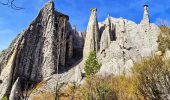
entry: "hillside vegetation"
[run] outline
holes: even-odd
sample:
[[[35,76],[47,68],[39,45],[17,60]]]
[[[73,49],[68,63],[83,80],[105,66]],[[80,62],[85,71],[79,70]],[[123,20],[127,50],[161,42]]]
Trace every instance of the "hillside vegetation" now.
[[[170,49],[170,28],[165,25],[161,25],[160,27],[159,25],[161,32],[161,33],[158,38],[158,41],[159,45],[158,49],[164,53],[165,53],[165,51],[167,48]]]
[[[151,57],[145,58],[143,59],[139,62],[135,63],[134,67],[132,69],[132,75],[130,76],[120,75],[122,76],[112,76],[114,75],[106,76],[99,76],[92,74],[87,74],[90,76],[86,78],[86,80],[84,84],[80,86],[73,86],[77,88],[70,87],[68,88],[67,95],[68,96],[64,98],[69,98],[71,97],[75,99],[73,100],[169,100],[170,98],[170,60],[166,59],[162,56],[153,56]],[[170,29],[164,25],[162,25],[161,27],[160,25],[161,33],[158,40],[159,46],[159,50],[163,52],[164,54],[166,49],[170,49]],[[95,58],[89,56],[91,60],[87,59],[85,66],[86,64],[85,70],[90,70],[92,73],[91,68],[93,68],[98,64],[92,62]],[[89,64],[88,62],[90,62],[90,65]],[[89,66],[94,65],[91,67]],[[88,72],[90,71],[85,71]]]
[[[69,89],[70,93],[66,93],[72,95],[72,97],[74,97],[74,100],[168,100],[170,95],[170,61],[168,60],[163,60],[162,57],[158,56],[154,56],[146,59],[144,59],[140,62],[135,64],[133,68],[133,72],[131,76],[123,76],[125,75],[117,76],[112,76],[114,75],[106,76],[96,76],[92,75],[91,77],[86,78],[86,82],[81,86],[76,88],[74,88],[74,96],[73,96],[73,92],[70,91],[71,87],[67,89]],[[67,98],[71,97],[67,95],[66,99]]]
[[[132,72],[133,72],[131,76],[124,76],[126,75],[116,76],[111,75],[109,76],[101,76],[95,75],[93,74],[85,78],[85,82],[81,85],[73,84],[75,83],[69,84],[62,90],[60,94],[61,94],[59,98],[62,100],[169,100],[170,98],[170,60],[163,59],[161,56],[152,56],[154,57],[147,58],[135,64],[133,68],[132,67]],[[39,96],[42,97],[46,97],[50,95],[53,96],[48,98],[54,98],[55,93],[52,94],[48,94],[47,96],[44,94]]]

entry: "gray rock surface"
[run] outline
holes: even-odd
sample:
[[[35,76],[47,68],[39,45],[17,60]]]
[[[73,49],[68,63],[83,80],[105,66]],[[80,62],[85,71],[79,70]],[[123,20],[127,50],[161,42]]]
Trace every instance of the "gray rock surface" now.
[[[64,83],[64,88],[66,84],[67,86],[67,84],[76,82],[76,84],[80,84],[81,79],[82,81],[81,71],[82,73],[80,66],[82,66],[82,60],[79,60],[78,63],[77,63],[70,68],[71,69],[66,72],[59,74],[61,73],[57,74],[54,74],[51,76],[47,78],[42,81],[43,83],[40,88],[38,88],[31,93],[29,99],[30,100],[32,100],[32,98],[39,94],[43,91],[44,92],[48,92],[50,91],[51,93],[55,93],[56,90],[55,90],[57,86],[61,86],[59,85]]]
[[[144,17],[140,24],[137,24],[131,21],[121,18],[117,18],[109,17],[109,19],[107,18],[104,22],[100,23],[99,24],[99,28],[101,33],[102,31],[101,39],[100,43],[103,43],[103,35],[111,32],[106,28],[108,27],[104,28],[102,27],[110,24],[112,32],[113,39],[107,49],[103,49],[101,44],[100,48],[102,52],[99,52],[98,55],[99,58],[102,63],[102,65],[101,69],[99,73],[108,73],[118,75],[124,73],[128,74],[130,73],[130,69],[133,65],[133,64],[141,59],[141,58],[149,56],[153,54],[157,51],[158,47],[158,45],[157,41],[160,31],[160,29],[154,24],[149,23],[148,8],[149,7],[145,5],[144,8]],[[110,22],[107,21],[110,20]],[[107,32],[105,31],[108,30]]]
[[[0,85],[0,98],[1,98],[5,95],[9,96],[9,94],[14,83],[17,78],[20,77],[20,81],[23,88],[26,88],[25,84],[28,82],[32,84],[34,84],[47,78],[52,76],[53,74],[58,73],[64,73],[65,69],[69,69],[70,66],[66,64],[68,63],[70,58],[71,59],[73,58],[75,49],[74,46],[74,42],[77,42],[77,37],[75,37],[75,34],[69,22],[69,17],[57,11],[55,11],[54,4],[52,1],[50,1],[43,7],[34,21],[30,24],[28,28],[18,35],[11,44],[9,48],[2,53],[0,55],[0,66],[1,70],[0,79],[2,82]]]
[[[37,88],[39,89],[30,95],[34,96],[41,92],[46,90],[54,92],[57,84],[71,82],[75,82],[81,83],[82,73],[81,75],[82,69],[81,68],[88,55],[90,51],[95,51],[98,53],[98,57],[102,64],[102,66],[98,74],[104,75],[109,74],[119,75],[123,73],[129,74],[131,72],[130,68],[132,67],[134,63],[140,60],[141,58],[149,56],[157,52],[158,45],[157,41],[160,31],[158,27],[154,24],[151,24],[149,20],[148,9],[147,5],[144,6],[144,15],[142,20],[140,24],[137,24],[131,21],[121,18],[114,18],[109,15],[103,23],[98,23],[97,18],[97,9],[91,9],[91,14],[87,28],[86,33],[77,32],[75,27],[73,30],[69,22],[69,17],[55,10],[53,2],[49,2],[39,13],[37,18],[30,24],[28,28],[19,34],[13,41],[8,49],[0,53],[0,79],[3,83],[0,83],[0,99],[5,95],[10,96],[10,98],[14,98],[15,91],[20,91],[17,89],[20,80],[21,87],[26,88],[25,84],[28,82],[34,84],[40,82],[44,82],[41,88]],[[76,59],[81,59],[82,53],[83,51],[83,61]],[[169,51],[167,51],[167,55],[169,58]],[[84,44],[84,50],[82,49]],[[16,78],[20,77],[20,79]]]
[[[82,72],[79,64],[77,67],[76,65],[75,72],[75,81],[76,83],[80,83],[82,79]]]
[[[22,94],[21,89],[21,87],[19,77],[18,77],[14,84],[13,84],[9,98],[9,100],[19,100],[22,95],[21,92]]]
[[[86,32],[86,36],[84,45],[83,54],[83,59],[86,60],[89,55],[89,54],[91,51],[95,51],[98,52],[99,50],[99,30],[97,18],[97,14],[95,13],[97,13],[97,9],[96,8],[92,8],[94,9],[91,9],[91,14],[87,28]]]
[[[104,26],[105,29],[102,33],[100,41],[100,52],[104,52],[106,48],[107,49],[109,47],[112,39],[111,28],[110,20],[110,16],[109,16],[107,24],[105,25]]]

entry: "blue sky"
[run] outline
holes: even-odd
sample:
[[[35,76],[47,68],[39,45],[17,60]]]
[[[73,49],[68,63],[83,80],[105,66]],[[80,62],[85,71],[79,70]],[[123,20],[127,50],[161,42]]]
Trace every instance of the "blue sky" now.
[[[55,6],[56,10],[68,15],[69,15],[71,24],[77,26],[77,30],[81,31],[85,31],[86,29],[90,14],[90,8],[97,8],[98,10],[97,15],[98,13],[98,21],[103,21],[107,16],[109,12],[112,17],[120,18],[118,17],[121,17],[131,20],[137,23],[139,23],[142,18],[143,14],[143,4],[148,3],[149,5],[149,13],[151,22],[155,23],[158,18],[163,19],[169,22],[170,22],[170,0],[52,0],[55,2]],[[19,6],[23,7],[26,9],[16,11],[6,6],[4,6],[0,5],[0,51],[8,47],[11,42],[16,36],[19,33],[25,29],[37,15],[39,11],[45,4],[48,0],[16,0],[15,3]],[[8,0],[0,0],[0,1],[4,2]]]

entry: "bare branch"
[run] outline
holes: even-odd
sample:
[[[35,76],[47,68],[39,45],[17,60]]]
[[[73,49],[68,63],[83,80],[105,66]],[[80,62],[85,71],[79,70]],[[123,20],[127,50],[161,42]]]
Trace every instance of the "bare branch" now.
[[[25,8],[19,7],[17,7],[14,3],[15,0],[12,0],[11,3],[11,8],[15,9],[16,10],[20,10]]]
[[[0,4],[4,5],[8,5],[9,4],[9,0],[5,3],[4,3],[0,1]]]
[[[10,7],[15,10],[20,10],[25,8],[16,6],[14,2],[16,1],[14,0],[9,0],[5,3],[0,1],[0,4],[6,6]]]

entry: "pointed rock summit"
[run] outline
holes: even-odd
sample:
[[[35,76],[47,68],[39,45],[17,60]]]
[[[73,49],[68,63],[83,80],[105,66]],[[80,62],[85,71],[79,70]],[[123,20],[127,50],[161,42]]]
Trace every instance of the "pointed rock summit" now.
[[[141,24],[149,24],[150,22],[148,11],[148,5],[146,4],[143,6],[144,8],[143,21],[142,19]]]
[[[0,98],[1,98],[5,95],[9,96],[10,91],[12,86],[19,76],[21,78],[20,79],[22,90],[27,87],[25,86],[29,81],[29,84],[34,84],[48,77],[49,77],[55,73],[60,73],[62,69],[66,69],[66,63],[68,59],[72,59],[74,55],[73,52],[74,47],[73,38],[75,43],[77,40],[69,22],[69,17],[57,11],[55,11],[54,2],[50,1],[41,10],[35,20],[31,23],[27,29],[20,33],[17,37],[11,44],[9,48],[2,53],[0,55],[0,64],[1,72],[0,79],[3,83],[0,83]]]
[[[150,20],[148,11],[149,7],[146,3],[143,7],[144,8],[143,19],[142,19],[140,24],[141,24],[144,31],[146,32],[150,30]]]
[[[88,54],[92,51],[97,51],[95,52],[99,51],[99,30],[97,18],[97,10],[96,8],[92,8],[91,10],[91,14],[87,28],[86,32],[86,36],[85,41],[83,53],[83,59],[85,59],[90,55]]]
[[[105,30],[103,30],[103,32],[101,36],[100,43],[100,53],[104,53],[105,52],[105,48],[106,50],[110,45],[110,44],[113,39],[112,29],[113,29],[111,25],[110,18],[111,18],[109,14],[107,20],[107,24],[104,25]]]

